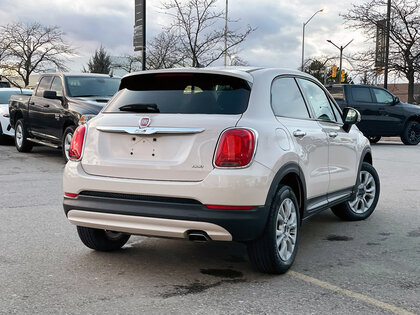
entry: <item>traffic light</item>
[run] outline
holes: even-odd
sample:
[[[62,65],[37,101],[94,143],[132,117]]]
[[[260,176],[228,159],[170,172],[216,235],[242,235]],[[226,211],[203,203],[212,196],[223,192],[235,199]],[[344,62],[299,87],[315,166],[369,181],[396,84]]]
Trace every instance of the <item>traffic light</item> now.
[[[338,77],[337,76],[337,66],[335,65],[333,65],[332,70],[332,78]]]
[[[341,82],[345,82],[345,72],[343,69],[341,72]]]

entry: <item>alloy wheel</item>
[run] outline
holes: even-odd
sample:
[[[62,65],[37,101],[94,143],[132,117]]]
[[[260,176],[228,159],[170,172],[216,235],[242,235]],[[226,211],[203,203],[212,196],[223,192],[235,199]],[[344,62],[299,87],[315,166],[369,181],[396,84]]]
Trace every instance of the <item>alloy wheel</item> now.
[[[354,200],[349,202],[349,205],[352,210],[353,211],[358,214],[362,214],[369,210],[373,203],[375,198],[376,192],[376,186],[374,178],[370,173],[366,171],[362,171],[360,174],[360,182],[356,196]]]
[[[277,214],[276,241],[277,249],[281,259],[285,261],[289,260],[293,253],[296,244],[297,234],[297,219],[296,208],[293,202],[290,198],[284,199],[279,208]]]
[[[16,142],[19,148],[22,146],[23,140],[23,132],[22,125],[19,123],[16,127],[16,132],[15,134]]]

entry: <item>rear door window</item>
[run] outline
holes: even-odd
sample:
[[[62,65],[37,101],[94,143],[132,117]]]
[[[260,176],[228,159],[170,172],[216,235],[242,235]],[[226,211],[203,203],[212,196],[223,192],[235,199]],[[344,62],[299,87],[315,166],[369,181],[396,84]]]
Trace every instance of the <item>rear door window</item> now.
[[[242,114],[247,108],[251,89],[249,83],[245,80],[235,77],[213,74],[181,73],[162,73],[160,74],[154,74],[130,76],[123,79],[118,93],[103,111],[106,113],[121,113],[125,112],[160,113],[203,114]]]
[[[370,91],[370,89],[366,87],[352,87],[351,90],[352,95],[354,103],[355,102],[371,103],[373,102],[372,97]]]
[[[274,80],[271,89],[271,103],[273,111],[276,116],[281,116],[295,118],[310,118],[309,113],[306,106],[301,93],[294,79],[292,78],[278,78]]]

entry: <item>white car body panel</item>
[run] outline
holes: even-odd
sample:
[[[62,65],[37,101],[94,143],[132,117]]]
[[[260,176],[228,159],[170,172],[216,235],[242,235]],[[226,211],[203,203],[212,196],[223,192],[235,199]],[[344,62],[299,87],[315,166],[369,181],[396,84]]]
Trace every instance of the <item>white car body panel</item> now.
[[[14,129],[12,128],[11,127],[8,131],[9,124],[10,126],[9,112],[8,103],[0,103],[0,121],[1,129],[3,134],[9,136],[14,137]],[[5,93],[12,95],[17,94],[31,94],[32,90],[25,89],[11,88],[0,88],[0,94]]]

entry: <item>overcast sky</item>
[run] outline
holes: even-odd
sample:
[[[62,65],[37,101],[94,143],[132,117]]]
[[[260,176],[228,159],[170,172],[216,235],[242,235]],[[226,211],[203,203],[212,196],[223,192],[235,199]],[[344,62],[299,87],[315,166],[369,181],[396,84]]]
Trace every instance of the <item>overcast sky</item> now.
[[[241,57],[248,61],[250,65],[295,68],[299,67],[301,60],[302,23],[318,10],[325,7],[327,12],[318,14],[306,27],[305,48],[305,56],[338,55],[339,50],[325,41],[329,39],[339,45],[343,45],[354,38],[354,42],[346,49],[345,54],[359,50],[364,43],[364,35],[346,29],[343,19],[338,15],[347,11],[353,4],[364,0],[342,1],[338,2],[305,0],[229,0],[230,19],[239,19],[234,28],[244,27],[248,24],[257,29],[242,46]],[[114,56],[133,52],[132,43],[134,16],[134,0],[1,0],[0,15],[0,24],[18,21],[36,21],[46,25],[56,25],[62,28],[66,34],[66,40],[76,48],[79,55],[69,66],[74,71],[80,71],[83,65],[101,44]],[[148,40],[161,31],[163,25],[167,24],[169,18],[160,9],[161,0],[147,0],[147,36]],[[219,0],[218,7],[224,9],[225,0]]]

